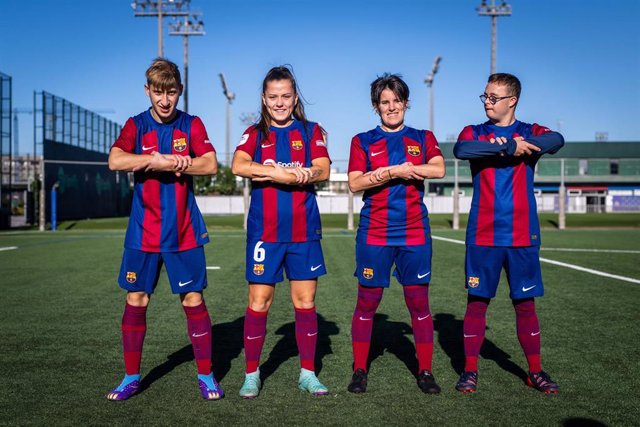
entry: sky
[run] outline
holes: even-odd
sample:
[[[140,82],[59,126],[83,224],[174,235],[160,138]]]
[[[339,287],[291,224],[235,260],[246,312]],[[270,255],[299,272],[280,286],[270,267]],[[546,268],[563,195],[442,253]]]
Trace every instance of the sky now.
[[[217,73],[224,73],[230,90],[237,96],[232,106],[231,151],[246,128],[239,116],[259,112],[261,81],[271,66],[291,64],[305,101],[308,119],[321,123],[329,134],[329,150],[336,169],[345,172],[352,136],[375,127],[380,121],[372,109],[369,97],[370,83],[384,72],[400,73],[412,90],[405,124],[418,128],[429,128],[429,95],[424,80],[437,56],[443,57],[433,85],[434,103],[434,132],[439,142],[455,139],[465,125],[486,121],[478,95],[482,95],[490,69],[490,18],[477,15],[480,0],[321,0],[191,0],[191,10],[201,12],[207,35],[189,38],[189,113],[201,116],[221,160],[225,158],[225,116],[226,102]],[[509,0],[513,16],[498,18],[497,71],[515,73],[522,81],[523,89],[516,116],[523,121],[540,123],[563,133],[567,141],[594,141],[596,132],[607,132],[609,141],[640,141],[640,0]],[[90,110],[113,111],[102,115],[121,124],[150,105],[144,91],[144,71],[158,54],[157,19],[134,17],[131,1],[41,0],[0,0],[0,71],[13,77],[13,107],[32,108],[34,90],[45,90]],[[33,118],[27,114],[19,114],[20,155],[33,152]],[[165,28],[165,56],[183,67],[183,37],[170,36]]]

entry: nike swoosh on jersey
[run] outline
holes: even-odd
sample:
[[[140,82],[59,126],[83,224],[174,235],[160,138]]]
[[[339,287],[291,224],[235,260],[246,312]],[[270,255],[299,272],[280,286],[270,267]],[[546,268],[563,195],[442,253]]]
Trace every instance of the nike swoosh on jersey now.
[[[276,144],[261,144],[261,148],[267,148],[272,146]]]
[[[385,152],[385,150],[377,152],[374,153],[374,152],[371,153],[371,157],[372,157],[376,156]]]
[[[152,146],[148,147],[142,146],[142,150],[145,151],[147,151],[155,148],[155,146]]]

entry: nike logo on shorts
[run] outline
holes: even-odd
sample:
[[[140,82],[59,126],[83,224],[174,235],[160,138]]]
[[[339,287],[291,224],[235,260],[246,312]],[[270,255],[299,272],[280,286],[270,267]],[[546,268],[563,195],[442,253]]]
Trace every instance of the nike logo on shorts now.
[[[534,286],[527,287],[523,286],[522,289],[523,292],[526,292],[536,287],[536,285],[532,285]]]
[[[431,273],[429,272],[428,272],[424,274],[418,274],[417,277],[419,279],[421,279],[429,275]]]
[[[178,286],[181,287],[185,286],[193,282],[193,280],[189,280],[191,281],[184,282],[184,283],[180,281],[179,280]]]
[[[322,265],[321,263],[320,265],[314,266],[311,267],[311,271],[315,271],[321,267]]]

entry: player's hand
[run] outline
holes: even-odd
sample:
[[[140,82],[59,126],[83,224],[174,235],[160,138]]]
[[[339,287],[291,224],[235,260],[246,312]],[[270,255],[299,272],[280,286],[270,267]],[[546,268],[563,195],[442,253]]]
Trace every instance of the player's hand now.
[[[173,160],[167,158],[167,156],[160,153],[156,151],[151,152],[151,158],[147,164],[145,168],[145,172],[152,171],[172,171],[173,165],[174,164]]]
[[[526,155],[531,155],[532,153],[541,151],[540,148],[528,142],[522,137],[515,137],[514,139],[516,143],[516,149],[513,155],[515,157]]]
[[[401,178],[405,180],[416,179],[424,179],[418,172],[415,166],[412,162],[406,162],[404,163],[390,168],[391,176],[394,178]]]
[[[385,179],[384,175],[388,173],[389,167],[381,167],[373,171],[367,173],[370,182],[376,185],[386,182],[389,179]]]
[[[491,143],[497,143],[500,145],[506,144],[508,140],[506,137],[498,137],[496,138],[492,138],[488,141]]]
[[[190,156],[174,155],[170,156],[173,163],[173,171],[177,177],[181,176],[182,172],[183,172],[192,165],[192,159]]]

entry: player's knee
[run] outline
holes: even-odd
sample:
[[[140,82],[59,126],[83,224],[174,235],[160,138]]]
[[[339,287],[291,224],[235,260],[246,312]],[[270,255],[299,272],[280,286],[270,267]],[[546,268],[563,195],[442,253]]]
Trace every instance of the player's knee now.
[[[293,299],[293,304],[296,309],[311,309],[315,307],[315,303],[313,299],[309,300],[305,299]]]
[[[249,308],[254,311],[259,312],[265,312],[269,311],[272,301],[271,299],[265,299],[255,298],[250,300],[249,304]]]
[[[126,299],[127,304],[137,307],[146,307],[149,303],[150,299],[148,294],[144,292],[128,292]]]
[[[189,293],[181,294],[181,301],[183,306],[190,307],[195,307],[199,305],[203,302],[202,294],[198,292],[187,292]]]

